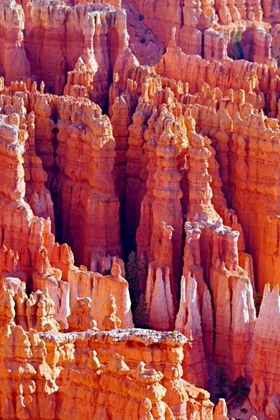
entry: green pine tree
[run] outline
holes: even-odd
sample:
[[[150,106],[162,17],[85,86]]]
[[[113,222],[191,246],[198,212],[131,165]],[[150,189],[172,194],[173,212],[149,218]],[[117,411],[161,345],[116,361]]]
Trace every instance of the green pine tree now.
[[[236,378],[232,386],[230,386],[231,393],[231,397],[235,397],[237,402],[240,404],[242,404],[246,398],[247,398],[250,391],[250,387],[247,386],[246,379],[242,376],[238,376],[240,377]]]
[[[135,322],[135,327],[140,328],[149,328],[149,317],[148,306],[145,297],[143,293],[141,293],[138,299],[137,305],[135,310],[133,314],[134,324]]]
[[[216,391],[214,396],[218,399],[221,398],[226,398],[228,393],[227,392],[228,384],[227,373],[225,368],[221,365],[220,364],[217,368],[215,376],[215,383],[214,381]]]
[[[147,271],[147,262],[145,258],[141,257],[137,257],[135,252],[131,252],[128,257],[128,261],[126,267],[126,277],[129,284],[129,289],[131,298],[133,318],[135,326],[141,328],[149,328],[149,316],[148,307],[145,298],[144,294],[140,292],[139,283],[146,281]]]
[[[126,277],[129,284],[129,288],[132,304],[132,308],[134,309],[136,305],[137,301],[139,286],[139,282],[137,274],[137,269],[136,254],[135,252],[131,252],[128,257],[128,261],[126,267]]]
[[[243,52],[241,44],[242,38],[242,34],[241,30],[233,30],[231,34],[231,50],[230,48],[229,54],[230,58],[234,59],[235,60],[243,59]]]
[[[129,284],[129,288],[132,302],[132,308],[135,309],[140,295],[139,287],[139,283],[146,279],[147,271],[147,262],[145,258],[141,257],[137,257],[135,252],[131,252],[128,257],[128,261],[126,267],[126,277]]]

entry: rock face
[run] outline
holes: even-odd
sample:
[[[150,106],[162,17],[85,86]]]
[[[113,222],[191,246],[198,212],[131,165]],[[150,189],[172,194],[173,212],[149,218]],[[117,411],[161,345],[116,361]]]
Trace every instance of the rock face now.
[[[109,119],[102,115],[99,107],[86,100],[79,102],[73,100],[48,96],[36,92],[32,94],[25,94],[26,105],[32,109],[31,117],[36,120],[36,125],[31,126],[33,139],[28,138],[28,142],[36,142],[35,150],[30,148],[24,153],[29,155],[30,165],[34,166],[30,174],[25,170],[29,188],[27,199],[36,215],[54,219],[52,205],[49,193],[46,189],[44,198],[46,210],[42,208],[42,190],[44,191],[43,181],[49,186],[54,204],[54,212],[56,216],[56,233],[59,241],[67,241],[72,247],[77,261],[90,267],[95,254],[102,252],[121,255],[120,247],[118,210],[119,204],[114,192],[112,173],[115,152],[111,125]],[[111,223],[115,225],[109,236],[110,227],[105,220],[104,213],[111,214]],[[81,164],[78,169],[74,158],[78,152]],[[47,172],[48,178],[42,168],[42,163]],[[87,168],[88,162],[91,162],[91,169]],[[91,234],[91,227],[94,228],[95,234]],[[56,114],[57,123],[53,122]],[[23,106],[22,112],[27,113]],[[96,148],[92,145],[96,141]],[[38,174],[41,168],[42,175]],[[94,164],[98,160],[98,165]]]
[[[213,414],[208,392],[200,388],[215,387],[217,370],[223,368],[229,385],[240,377],[250,387],[249,402],[254,410],[274,419],[279,418],[279,291],[279,115],[279,71],[272,57],[278,58],[278,6],[276,2],[242,1],[148,1],[134,0],[121,5],[119,1],[24,1],[4,0],[0,6],[1,43],[0,60],[0,275],[0,375],[4,386],[0,389],[0,419],[132,419],[227,419],[228,413],[224,399],[220,400]],[[131,251],[135,251],[134,278],[124,264]],[[133,329],[136,315],[144,318],[149,330]],[[263,300],[257,317],[254,302],[257,293],[263,293]],[[138,260],[142,261],[142,273],[138,269]]]
[[[24,47],[24,34],[26,17],[21,5],[17,4],[16,1],[11,0],[2,2],[0,7],[1,21],[1,43],[3,47],[1,50],[1,59],[0,57],[2,77],[4,74],[8,83],[14,80],[19,80],[30,75],[31,68],[30,67],[30,62],[27,57],[26,51]]]
[[[202,418],[211,418],[213,404],[209,400],[209,393],[189,385],[182,379],[181,362],[183,357],[182,346],[185,340],[178,332],[176,339],[169,333],[162,334],[154,332],[148,333],[141,330],[133,330],[96,333],[92,331],[68,334],[39,333],[32,329],[26,333],[21,326],[8,324],[1,328],[1,380],[4,385],[0,394],[1,402],[1,419],[26,418],[34,419],[50,417],[61,419],[69,418],[70,412],[72,417],[126,419],[130,416],[135,419],[156,418],[175,419],[196,412]],[[13,392],[15,399],[10,398]]]
[[[175,328],[185,333],[195,344],[186,348],[185,363],[185,377],[202,386],[206,386],[208,374],[205,362],[206,354],[214,355],[231,370],[233,377],[243,375],[247,376],[247,362],[241,362],[249,357],[253,325],[255,320],[253,298],[254,282],[251,257],[245,252],[243,232],[233,211],[229,211],[221,188],[222,184],[210,139],[197,133],[196,126],[202,124],[198,112],[191,104],[194,96],[187,92],[187,86],[178,87],[165,79],[155,76],[146,78],[146,86],[136,111],[136,115],[143,113],[141,131],[133,125],[134,145],[138,135],[140,145],[144,141],[144,156],[138,164],[140,168],[146,165],[146,192],[140,207],[140,218],[136,238],[138,255],[145,255],[149,262],[148,274],[145,294],[150,316],[150,325],[157,329],[166,329]],[[178,287],[182,265],[181,247],[182,235],[183,213],[186,219],[183,274],[188,283],[191,275],[195,289],[191,288],[185,298],[181,282],[181,299],[179,311],[175,325],[175,316],[178,309]],[[244,305],[244,318],[235,320],[231,305]],[[197,95],[201,103],[212,103],[205,86],[204,99]],[[156,156],[162,149],[163,140],[167,144],[161,159]],[[228,306],[229,319],[225,319],[224,305]],[[224,349],[224,341],[229,342],[226,355]],[[244,293],[246,297],[239,304],[239,296]],[[169,64],[169,50],[166,56],[165,66]],[[211,179],[215,176],[213,191],[210,185]],[[145,114],[147,109],[149,118],[145,125]],[[142,179],[145,168],[138,170]],[[234,290],[236,294],[234,300],[229,299]],[[130,147],[128,157],[134,156]],[[218,293],[226,286],[227,292]],[[154,91],[154,85],[159,86],[158,91]],[[221,215],[214,209],[213,202]],[[208,112],[201,105],[202,112]],[[209,289],[213,297],[213,303],[209,293]],[[243,340],[239,339],[242,330]],[[227,304],[224,299],[228,293]],[[151,112],[151,100],[154,107]],[[160,222],[156,219],[161,214]]]
[[[23,281],[29,292],[47,288],[55,306],[54,317],[66,328],[70,309],[75,303],[75,297],[94,297],[98,292],[98,274],[95,282],[96,286],[93,292],[93,280],[95,276],[84,267],[78,268],[74,266],[73,254],[67,245],[58,246],[51,231],[51,222],[56,214],[60,214],[56,231],[58,238],[74,239],[77,231],[77,259],[81,258],[90,267],[97,268],[100,250],[111,267],[109,252],[120,254],[118,208],[118,201],[114,194],[113,180],[107,160],[102,165],[102,157],[97,166],[93,159],[93,173],[84,170],[84,176],[82,166],[75,171],[75,162],[71,163],[71,147],[67,148],[70,154],[66,160],[64,139],[72,138],[67,131],[72,124],[60,117],[70,118],[72,100],[61,103],[64,99],[50,96],[46,97],[38,92],[30,93],[24,84],[21,92],[3,94],[1,98],[3,106],[2,123],[1,160],[5,177],[1,192],[1,222],[2,226],[1,241],[2,247],[1,251],[2,257],[1,273],[3,278],[15,277]],[[86,117],[91,125],[94,124],[93,114],[97,111],[96,137],[97,149],[88,146],[89,150],[103,150],[103,154],[114,157],[113,139],[109,119],[101,115],[100,108],[87,101],[84,105],[90,114]],[[115,295],[118,299],[121,318],[124,318],[124,327],[133,327],[130,311],[130,302],[127,283],[123,278],[122,283],[118,280],[115,284]],[[52,133],[55,137],[53,146],[57,152],[50,154],[48,147],[43,155],[44,142],[39,140],[39,150],[38,154],[42,153],[42,159],[37,155],[34,147],[43,127],[48,128],[50,138]],[[77,126],[69,131],[79,133],[79,127],[87,141],[95,142],[91,132],[87,130],[87,125],[77,118]],[[110,212],[109,207],[113,208],[111,222],[117,221],[111,236],[109,234],[105,212]],[[54,213],[51,195],[44,185],[44,181],[49,185],[52,193],[56,192],[55,209]],[[91,161],[90,156],[83,155],[82,149],[88,149],[81,143],[80,161]],[[59,109],[61,113],[58,118],[57,128],[50,116]],[[109,251],[101,244],[107,241],[113,243],[117,241]],[[71,180],[71,173],[77,173],[80,180],[80,184]],[[81,216],[83,220],[88,219],[83,228],[76,223]],[[94,185],[103,186],[104,193],[95,189]],[[91,218],[94,215],[98,227],[94,228]],[[27,114],[25,105],[36,110]],[[84,207],[77,197],[85,196]],[[48,176],[41,165],[45,162]],[[104,171],[105,167],[109,169],[107,179]],[[38,118],[38,133],[34,127]],[[94,237],[91,233],[89,226],[94,229]],[[95,248],[89,242],[96,241]],[[78,108],[74,112],[77,117],[79,106],[77,102]],[[101,183],[98,173],[103,175]],[[96,219],[99,210],[100,217]],[[58,101],[56,105],[51,101]],[[109,206],[106,211],[106,202]]]
[[[266,285],[263,296],[262,304],[260,309],[260,313],[256,321],[254,330],[253,341],[251,364],[253,381],[251,387],[250,396],[250,400],[252,404],[258,411],[262,411],[267,406],[269,397],[277,394],[278,380],[278,375],[276,371],[276,366],[275,361],[278,360],[278,333],[279,307],[279,285],[275,286],[271,291],[268,285]],[[262,363],[260,362],[260,358],[265,358],[263,359],[268,362]],[[272,324],[270,321],[273,317],[274,321]],[[273,405],[272,400],[269,404]],[[260,372],[266,372],[265,375]]]
[[[115,195],[112,174],[115,152],[111,126],[109,120],[105,116],[101,115],[99,107],[93,107],[89,102],[82,105],[80,113],[72,101],[73,106],[71,110],[71,103],[57,104],[61,117],[53,130],[57,130],[57,157],[55,161],[60,171],[57,177],[52,180],[55,185],[55,193],[57,197],[57,214],[65,214],[62,218],[61,239],[71,244],[73,250],[78,262],[90,268],[93,255],[101,250],[107,254],[116,255],[121,255],[119,232],[119,221],[118,216],[119,204]],[[75,157],[78,152],[81,164],[78,169]],[[68,119],[72,113],[74,120]]]
[[[222,60],[230,58],[237,59],[245,59],[261,63],[266,62],[271,62],[271,35],[277,36],[273,28],[279,21],[278,5],[274,2],[246,1],[202,1],[194,4],[190,1],[173,0],[169,2],[164,2],[157,0],[146,2],[142,0],[134,0],[127,5],[128,12],[128,29],[133,41],[133,46],[140,44],[137,48],[140,52],[139,56],[140,62],[146,63],[141,53],[141,42],[150,53],[151,38],[148,27],[156,37],[158,46],[162,43],[167,47],[173,27],[176,31],[176,42],[187,55],[199,55],[209,60]],[[154,50],[154,58],[158,52]],[[266,23],[262,22],[264,16]]]

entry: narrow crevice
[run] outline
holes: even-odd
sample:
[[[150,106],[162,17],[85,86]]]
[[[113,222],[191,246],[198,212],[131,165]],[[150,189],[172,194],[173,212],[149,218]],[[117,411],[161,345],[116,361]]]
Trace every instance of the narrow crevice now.
[[[201,57],[204,58],[204,31],[201,31],[201,35],[202,33],[201,38]]]
[[[52,174],[51,179],[49,185],[49,189],[53,203],[54,207],[54,217],[55,223],[56,241],[61,244],[62,242],[62,232],[61,199],[61,191],[59,187],[58,177],[59,177],[60,170],[56,162],[57,153],[58,141],[57,135],[59,130],[55,127],[52,131],[52,138],[53,154],[54,162],[52,170]]]
[[[184,0],[180,0],[180,27],[181,29],[184,25]]]

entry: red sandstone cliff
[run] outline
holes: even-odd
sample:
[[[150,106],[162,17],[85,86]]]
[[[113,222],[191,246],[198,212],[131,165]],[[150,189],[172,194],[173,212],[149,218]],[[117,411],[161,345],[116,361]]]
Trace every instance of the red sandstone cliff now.
[[[2,178],[0,185],[0,305],[1,377],[5,385],[1,391],[0,418],[74,418],[159,419],[212,418],[212,405],[207,392],[190,385],[185,380],[200,387],[207,387],[219,365],[225,369],[229,383],[242,376],[250,388],[249,401],[254,410],[275,420],[279,414],[278,334],[279,234],[278,198],[279,72],[270,56],[277,57],[277,5],[272,2],[200,2],[195,6],[189,2],[132,2],[126,5],[132,49],[143,64],[159,62],[153,67],[141,65],[129,48],[125,11],[118,2],[46,1],[15,2],[11,0],[0,4],[1,39],[0,122],[0,163]],[[146,275],[137,287],[146,301],[150,328],[171,333],[132,330],[131,299],[123,260],[133,248],[146,260]],[[227,418],[226,404],[221,400],[213,414],[216,419]],[[265,293],[257,319],[254,304],[255,291]],[[159,61],[164,43],[168,49]],[[276,287],[271,292],[266,283]]]

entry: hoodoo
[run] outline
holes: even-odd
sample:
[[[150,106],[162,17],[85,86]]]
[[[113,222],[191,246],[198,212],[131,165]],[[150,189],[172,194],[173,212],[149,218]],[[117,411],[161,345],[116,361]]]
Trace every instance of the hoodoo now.
[[[279,69],[280,9],[277,1],[155,0],[2,0],[0,6],[0,311],[0,420],[91,420],[227,420],[280,419],[279,337],[280,333],[280,166],[280,73]]]

